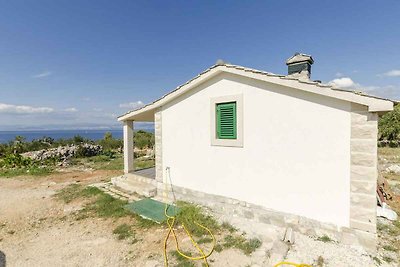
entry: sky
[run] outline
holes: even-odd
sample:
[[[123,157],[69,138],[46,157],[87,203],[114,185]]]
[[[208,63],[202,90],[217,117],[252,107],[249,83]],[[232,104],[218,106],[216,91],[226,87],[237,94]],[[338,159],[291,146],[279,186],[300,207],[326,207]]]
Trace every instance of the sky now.
[[[355,89],[379,96],[400,100],[400,0],[330,1],[317,0],[303,1],[169,1],[37,0],[9,0],[0,2],[0,130],[99,128],[119,128],[121,124],[115,120],[117,116],[151,102],[180,85],[214,64],[219,58],[230,63],[281,74],[287,74],[286,60],[296,52],[311,54],[315,62],[312,69],[312,79],[334,84],[347,89]]]

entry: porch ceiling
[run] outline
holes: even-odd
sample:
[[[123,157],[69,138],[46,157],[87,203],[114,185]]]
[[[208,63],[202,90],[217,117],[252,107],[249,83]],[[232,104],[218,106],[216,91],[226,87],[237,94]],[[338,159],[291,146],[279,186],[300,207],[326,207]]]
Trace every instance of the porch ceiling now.
[[[124,117],[123,121],[133,120],[131,121],[149,122],[154,122],[155,109],[150,109],[148,110],[143,112],[137,113],[135,115],[135,113],[128,117]]]

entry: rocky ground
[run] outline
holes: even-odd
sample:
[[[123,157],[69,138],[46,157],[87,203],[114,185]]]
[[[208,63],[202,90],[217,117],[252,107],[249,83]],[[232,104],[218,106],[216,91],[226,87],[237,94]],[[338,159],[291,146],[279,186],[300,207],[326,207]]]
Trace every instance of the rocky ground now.
[[[83,209],[88,200],[81,197],[69,202],[62,201],[56,197],[57,192],[74,184],[85,186],[90,184],[109,181],[111,177],[121,174],[116,170],[103,170],[67,168],[60,172],[43,177],[32,177],[0,178],[0,267],[5,260],[7,266],[158,266],[163,266],[163,240],[167,230],[165,226],[159,225],[149,227],[141,225],[135,218],[119,217],[80,216],[75,215]],[[365,253],[362,249],[343,245],[324,237],[318,238],[295,234],[295,244],[290,246],[280,241],[282,233],[272,227],[266,230],[266,235],[261,246],[249,255],[236,248],[219,248],[209,259],[210,266],[272,266],[283,259],[299,263],[306,263],[315,266],[398,266],[398,257],[400,225],[380,218],[378,228],[380,237],[378,255],[374,257]],[[169,252],[170,266],[201,266],[202,262],[188,262],[174,255],[174,244],[170,241]],[[134,235],[120,240],[113,232],[121,224],[133,225]],[[186,237],[181,229],[178,233],[183,249],[189,251],[190,239]],[[219,244],[227,244],[228,229],[216,235]],[[389,155],[380,156],[386,159],[385,164],[391,165],[397,158]],[[393,171],[386,171],[393,181],[399,178]],[[210,248],[210,243],[203,243],[206,250]],[[396,199],[391,204],[396,207]]]
[[[385,147],[383,148],[379,148],[378,155],[380,174],[380,179],[384,178],[386,192],[390,195],[387,201],[390,207],[400,216],[400,148],[395,148]],[[377,225],[379,240],[378,250],[381,261],[388,261],[399,265],[400,257],[400,218],[398,217],[397,221],[390,221],[382,218],[378,218],[378,225]]]
[[[78,154],[82,154],[82,156],[90,157],[98,155],[102,152],[102,148],[100,145],[96,145],[85,143],[84,144],[76,145],[73,144],[64,146],[60,146],[56,148],[44,149],[36,151],[32,151],[28,152],[22,154],[23,157],[26,157],[36,161],[43,161],[48,159],[59,158],[60,162],[59,166],[66,166],[69,160]]]
[[[135,239],[120,240],[113,234],[113,230],[122,223],[135,224],[134,218],[99,218],[94,216],[82,219],[76,217],[75,213],[83,208],[85,203],[83,199],[69,203],[64,203],[54,197],[56,193],[72,184],[86,185],[109,180],[113,176],[120,174],[120,171],[85,170],[87,171],[76,171],[53,174],[47,177],[23,177],[4,179],[0,179],[0,250],[5,256],[6,266],[163,266],[162,242],[167,230],[164,226],[156,226],[151,228],[141,227],[136,230]],[[234,266],[244,266],[252,261],[241,252],[234,249],[229,249],[213,255],[210,259],[214,266],[227,266],[228,262],[233,261],[238,263]],[[188,250],[191,241],[179,231],[182,248]],[[170,255],[171,266],[176,266],[181,263],[174,257]],[[171,243],[171,252],[174,248]],[[207,249],[211,246],[206,244]]]

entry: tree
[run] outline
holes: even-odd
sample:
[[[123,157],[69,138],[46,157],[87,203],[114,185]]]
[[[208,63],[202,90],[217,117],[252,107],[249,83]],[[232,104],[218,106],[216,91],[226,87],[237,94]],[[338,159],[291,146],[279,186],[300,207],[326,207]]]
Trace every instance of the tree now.
[[[73,143],[76,144],[80,144],[84,142],[85,142],[85,140],[82,136],[78,135],[75,135],[73,138]]]
[[[379,140],[385,140],[392,141],[399,140],[400,138],[400,104],[398,104],[394,106],[394,110],[383,115],[379,121]]]
[[[104,135],[104,140],[109,140],[113,139],[112,133],[110,132],[106,132]]]
[[[111,132],[106,132],[104,135],[103,139],[98,141],[98,144],[102,146],[105,151],[122,148],[121,147],[123,146],[123,141],[120,139],[116,139],[113,137]]]
[[[140,130],[134,133],[134,146],[140,149],[149,148],[153,148],[154,146],[154,134],[141,130]]]
[[[13,144],[13,153],[15,154],[22,153],[24,151],[25,141],[26,140],[25,137],[19,135],[15,137]]]

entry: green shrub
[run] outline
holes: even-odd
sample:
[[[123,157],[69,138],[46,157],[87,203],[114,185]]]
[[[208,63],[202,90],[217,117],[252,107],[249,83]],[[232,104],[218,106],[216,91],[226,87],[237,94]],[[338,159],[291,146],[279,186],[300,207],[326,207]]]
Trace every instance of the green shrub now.
[[[37,139],[35,139],[30,142],[26,142],[24,152],[31,151],[35,151],[39,150],[46,149],[50,148],[54,142],[54,139],[50,137],[45,137],[44,135],[44,137]]]
[[[77,146],[78,147],[75,154],[75,157],[89,157],[96,156],[102,153],[102,147],[100,146],[87,146],[84,144],[82,144]]]
[[[390,263],[394,261],[394,259],[388,256],[383,256],[382,258],[385,262]]]
[[[398,250],[398,249],[391,245],[384,245],[383,248],[384,250],[392,252],[397,252]]]
[[[0,144],[0,157],[2,157],[6,154],[11,153],[10,150],[9,146],[6,144]]]
[[[123,147],[123,140],[121,139],[115,139],[110,132],[106,132],[103,139],[98,141],[97,143],[103,147],[103,149],[107,151],[111,150],[120,149]]]
[[[83,138],[83,137],[79,135],[75,135],[72,139],[74,144],[80,144],[85,142],[85,138]]]
[[[32,159],[23,157],[19,154],[8,154],[2,159],[1,164],[0,168],[1,167],[10,168],[27,167],[30,167],[34,165],[34,161]]]
[[[252,238],[243,243],[239,248],[240,249],[247,255],[251,254],[253,252],[262,245],[262,241],[256,238]]]
[[[26,149],[25,148],[26,143],[25,142],[25,138],[21,136],[16,136],[14,141],[11,142],[10,145],[12,148],[12,152],[15,154],[23,153]]]
[[[0,156],[6,154],[12,153],[17,154],[26,152],[39,150],[49,148],[54,144],[54,139],[53,139],[49,137],[43,137],[39,139],[35,139],[30,142],[27,142],[25,138],[21,136],[16,136],[14,140],[9,142],[8,144],[1,144],[0,147]]]
[[[86,147],[82,146],[79,146],[76,151],[75,157],[86,157],[88,155],[88,151]]]
[[[324,235],[319,237],[316,239],[316,240],[326,243],[335,241],[333,240],[329,237],[330,236]]]
[[[377,265],[381,265],[382,262],[381,261],[377,256],[375,256],[371,258],[376,262]]]
[[[92,144],[95,143],[91,140],[87,138],[85,138],[79,135],[75,135],[74,137],[70,138],[65,138],[67,139],[61,138],[56,140],[52,143],[51,147],[56,147],[70,145],[74,144],[77,145],[84,143],[88,143]]]
[[[400,139],[400,105],[396,104],[393,111],[387,113],[380,118],[379,123],[379,140],[387,140],[391,141],[398,140]]]
[[[24,175],[29,175],[40,176],[49,174],[53,171],[53,167],[56,159],[49,159],[41,162],[32,160],[33,159],[23,157],[19,154],[6,154],[0,161],[0,177],[12,177]]]
[[[196,241],[198,242],[195,243],[199,244],[202,244],[209,243],[213,242],[213,239],[211,237],[205,236],[207,237],[203,237]]]
[[[102,152],[102,155],[108,158],[109,159],[115,159],[116,157],[116,152],[110,150],[106,150]],[[104,147],[103,148],[104,150]]]
[[[227,222],[223,222],[221,225],[222,228],[227,230],[231,233],[233,233],[237,231],[237,229],[229,223]]]
[[[155,139],[154,134],[152,133],[141,130],[140,130],[134,133],[134,143],[137,148],[141,149],[148,148],[152,148],[154,147]]]

